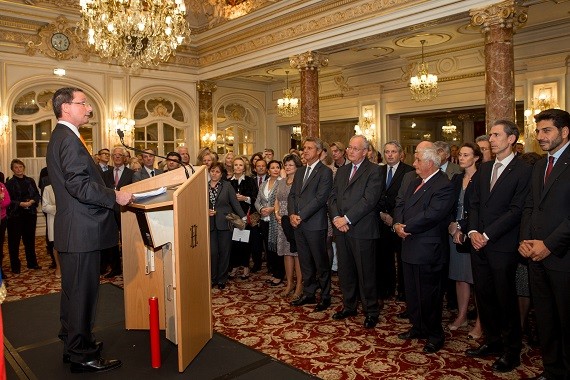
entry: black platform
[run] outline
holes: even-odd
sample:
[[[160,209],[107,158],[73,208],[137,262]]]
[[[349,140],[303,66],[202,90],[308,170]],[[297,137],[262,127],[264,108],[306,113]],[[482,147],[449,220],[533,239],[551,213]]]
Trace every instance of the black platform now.
[[[120,369],[98,374],[85,374],[79,375],[70,373],[68,365],[62,363],[62,344],[57,338],[59,327],[59,305],[60,293],[39,296],[3,304],[5,357],[8,379],[67,379],[88,378],[109,379],[176,379],[187,378],[200,380],[217,379],[267,379],[278,380],[315,379],[310,375],[217,333],[213,337],[186,370],[182,373],[178,373],[177,356],[177,347],[161,334],[161,345],[162,367],[154,370],[150,364],[149,341],[149,331],[127,331],[124,327],[124,313],[123,290],[111,284],[105,284],[100,286],[100,295],[94,332],[98,340],[104,342],[103,357],[121,359],[123,363]]]

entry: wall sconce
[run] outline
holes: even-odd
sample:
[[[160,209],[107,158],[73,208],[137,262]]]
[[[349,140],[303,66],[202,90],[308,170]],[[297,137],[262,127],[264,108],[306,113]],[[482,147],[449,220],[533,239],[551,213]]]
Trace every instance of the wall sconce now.
[[[374,110],[373,106],[368,106],[363,109],[362,117],[357,125],[354,126],[355,134],[358,135],[362,135],[367,138],[367,140],[371,141],[374,139],[376,126],[374,122]]]
[[[123,110],[121,107],[117,107],[114,112],[114,117],[107,121],[108,131],[110,135],[114,135],[118,129],[122,130],[125,135],[130,135],[134,133],[135,120],[128,118],[123,114]]]
[[[0,137],[4,137],[3,136],[8,134],[10,130],[10,117],[6,115],[0,115]]]
[[[216,142],[217,138],[216,134],[212,132],[213,133],[205,133],[201,138],[202,141],[205,146],[207,146],[211,147]]]

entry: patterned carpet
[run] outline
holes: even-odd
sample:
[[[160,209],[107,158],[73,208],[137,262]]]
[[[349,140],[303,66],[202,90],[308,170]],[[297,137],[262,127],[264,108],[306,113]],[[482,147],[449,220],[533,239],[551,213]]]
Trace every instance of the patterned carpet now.
[[[232,280],[224,290],[213,289],[212,307],[214,318],[214,329],[218,332],[320,378],[328,380],[357,379],[523,379],[535,376],[541,372],[542,365],[538,349],[527,346],[525,340],[521,357],[522,365],[509,374],[498,374],[491,371],[492,359],[472,359],[465,356],[464,351],[468,348],[477,346],[477,342],[466,339],[470,326],[452,332],[447,331],[445,347],[436,354],[423,354],[422,349],[425,341],[403,341],[397,338],[398,333],[406,331],[410,325],[395,316],[405,308],[405,303],[394,301],[387,302],[381,314],[380,324],[372,331],[362,328],[363,315],[340,321],[331,320],[332,313],[341,308],[341,299],[336,276],[333,277],[333,290],[332,307],[323,312],[312,312],[313,306],[291,307],[280,294],[284,288],[268,286],[265,282],[266,275],[262,271],[245,280]],[[60,287],[53,270],[47,269],[50,261],[45,252],[43,239],[37,238],[38,261],[44,269],[37,271],[25,269],[25,258],[21,275],[10,274],[8,258],[4,259],[3,270],[7,274],[8,296],[5,302],[59,291]],[[111,279],[101,278],[101,282],[110,282],[122,287],[122,276]],[[446,311],[444,319],[445,324],[449,323],[452,315]]]

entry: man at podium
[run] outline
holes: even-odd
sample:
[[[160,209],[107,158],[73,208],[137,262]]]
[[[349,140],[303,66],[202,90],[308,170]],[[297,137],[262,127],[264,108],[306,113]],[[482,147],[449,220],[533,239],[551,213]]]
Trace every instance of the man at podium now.
[[[125,205],[131,202],[132,194],[107,188],[101,175],[102,171],[93,160],[78,129],[89,121],[93,109],[80,88],[61,88],[55,92],[52,100],[54,112],[58,122],[52,134],[47,151],[47,164],[58,208],[55,218],[54,237],[54,245],[60,255],[62,278],[61,314],[60,318],[62,326],[59,335],[64,344],[63,363],[71,363],[71,372],[100,372],[118,368],[122,361],[115,359],[105,359],[101,357],[102,343],[95,341],[92,331],[94,323],[99,286],[100,258],[101,250],[116,245],[118,234],[113,212],[114,203]]]

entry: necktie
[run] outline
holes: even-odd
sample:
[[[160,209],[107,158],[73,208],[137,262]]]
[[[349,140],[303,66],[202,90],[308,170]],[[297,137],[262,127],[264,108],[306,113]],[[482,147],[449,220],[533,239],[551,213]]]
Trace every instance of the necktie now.
[[[117,167],[116,169],[115,167],[114,180],[115,187],[117,187],[119,180],[119,168]]]
[[[499,169],[502,165],[502,163],[498,162],[496,163],[495,164],[493,169],[492,176],[490,186],[490,190],[492,190],[497,180],[498,176],[498,171]]]
[[[356,172],[357,170],[357,166],[355,165],[353,165],[353,169],[351,173],[349,179],[349,183],[350,181]]]
[[[154,177],[155,175],[155,171],[153,170],[152,169],[150,173],[151,177]]]
[[[548,164],[544,178],[544,183],[546,183],[549,176],[550,175],[553,168],[554,162],[554,156],[550,156],[548,160]]]
[[[420,188],[421,190],[421,186],[422,188],[424,184],[423,180],[422,180],[419,185],[418,185],[414,191],[414,195]]]
[[[393,168],[394,167],[390,166],[387,176],[386,185],[386,187],[389,187],[391,183],[393,176]]]
[[[262,177],[260,176],[258,176],[258,187],[260,187],[262,183]]]
[[[303,184],[305,184],[305,183],[308,178],[310,174],[311,167],[309,166],[307,166],[306,172],[304,177],[303,180]]]

